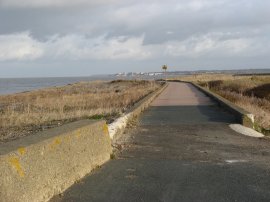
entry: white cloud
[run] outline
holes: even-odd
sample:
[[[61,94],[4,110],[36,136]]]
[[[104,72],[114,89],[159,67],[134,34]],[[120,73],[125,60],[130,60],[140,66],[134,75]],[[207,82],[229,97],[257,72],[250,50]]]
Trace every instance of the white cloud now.
[[[170,30],[166,31],[166,34],[170,35],[175,33],[173,32],[175,31],[171,31]]]
[[[4,35],[0,35],[0,61],[13,60],[32,60],[44,57],[48,59],[84,60],[94,59],[99,60],[134,59],[142,60],[151,57],[151,52],[143,47],[143,36],[137,37],[129,37],[121,36],[107,39],[105,36],[94,38],[87,38],[86,36],[73,34],[72,35],[60,36],[55,35],[48,38],[48,40],[41,42],[32,38],[28,31],[23,33]]]
[[[30,36],[29,32],[22,32],[24,33],[20,33],[5,35],[0,35],[0,61],[11,60],[33,60],[42,56],[43,54],[43,50],[42,43],[39,42],[35,40]]]
[[[99,1],[93,0],[22,0],[1,0],[0,5],[0,6],[5,7],[65,7],[81,5],[87,5],[91,6],[117,2],[122,0],[97,0]]]
[[[176,1],[174,7],[174,9],[179,11],[183,11],[187,10],[196,12],[205,9],[210,9],[208,8],[218,7],[224,4],[225,3],[224,0],[189,0],[187,1]],[[227,1],[228,3],[228,0]]]
[[[263,47],[264,45],[260,43],[260,39],[256,38],[243,38],[235,37],[230,33],[209,33],[209,34],[197,36],[192,36],[182,41],[173,41],[166,43],[165,47],[165,55],[177,57],[181,56],[186,57],[206,57],[204,56],[213,57],[218,57],[239,56],[257,56],[255,55],[266,53],[269,47]]]
[[[108,12],[104,13],[103,18],[104,16],[107,22],[105,23],[116,26],[121,26],[130,31],[132,31],[140,29],[145,26],[147,26],[152,23],[156,19],[163,15],[166,10],[162,5],[154,3],[149,2],[151,3],[145,2],[147,3],[140,3],[124,5],[114,8]]]
[[[7,7],[64,7],[82,5],[87,5],[91,6],[100,5],[113,5],[117,3],[121,3],[123,5],[128,5],[128,7],[141,5],[143,10],[143,6],[149,7],[150,6],[156,6],[167,7],[168,5],[181,10],[183,9],[187,9],[195,11],[200,10],[206,7],[210,7],[214,5],[218,5],[219,4],[224,3],[224,0],[169,0],[165,1],[159,0],[138,1],[132,0],[22,0],[1,0],[0,2],[0,6]]]
[[[62,37],[58,37],[56,36],[50,39],[46,44],[48,50],[52,50],[51,52],[47,51],[50,56],[57,58],[82,59],[96,59],[100,60],[107,59],[111,60],[120,59],[143,59],[151,57],[151,52],[143,48],[143,36],[137,37],[127,37],[123,36],[107,39],[103,36],[96,38],[87,38],[82,35],[69,35]]]
[[[0,35],[0,61],[13,60],[33,60],[43,58],[47,60],[122,60],[135,60],[158,59],[162,57],[174,58],[175,57],[197,58],[212,57],[245,57],[266,55],[270,50],[270,45],[267,39],[263,40],[260,38],[252,37],[248,38],[243,37],[239,37],[239,33],[229,33],[216,32],[203,35],[195,35],[183,40],[173,40],[157,44],[144,44],[144,35],[133,37],[121,36],[109,38],[105,36],[90,38],[84,35],[74,34],[63,36],[54,35],[49,37],[46,41],[39,41],[33,38],[28,31],[20,33],[7,35]]]
[[[110,66],[109,70],[116,71],[120,70],[127,66],[133,66],[133,70],[143,67],[147,71],[155,68],[161,63],[173,63],[184,68],[192,67],[196,68],[202,64],[204,68],[213,67],[216,60],[217,68],[232,67],[269,67],[270,39],[270,0],[264,0],[165,0],[149,0],[145,1],[139,0],[0,0],[0,67],[2,71],[10,65],[17,67],[11,70],[20,74],[29,74],[21,70],[23,65],[32,68],[36,68],[36,71],[50,71],[55,74],[63,68],[72,75],[73,67],[84,72],[86,68],[80,66],[88,66],[90,70],[93,64],[105,69]],[[38,69],[37,64],[41,64],[42,68]]]

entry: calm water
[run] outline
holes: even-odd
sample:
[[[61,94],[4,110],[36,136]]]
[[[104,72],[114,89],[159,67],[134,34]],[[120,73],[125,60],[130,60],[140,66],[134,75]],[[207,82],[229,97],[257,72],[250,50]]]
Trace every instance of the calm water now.
[[[10,94],[28,91],[49,87],[58,86],[62,86],[82,81],[87,81],[102,80],[106,81],[118,79],[138,79],[138,77],[119,77],[111,75],[100,75],[102,76],[81,77],[61,77],[39,78],[0,78],[0,95]],[[140,79],[156,79],[160,77],[158,77],[152,78],[154,77],[141,76]]]
[[[0,93],[1,95],[5,94],[9,94],[33,90],[43,88],[55,86],[61,86],[82,81],[103,80],[110,80],[114,78],[106,76],[105,76],[103,77],[70,77],[40,78],[0,78]]]

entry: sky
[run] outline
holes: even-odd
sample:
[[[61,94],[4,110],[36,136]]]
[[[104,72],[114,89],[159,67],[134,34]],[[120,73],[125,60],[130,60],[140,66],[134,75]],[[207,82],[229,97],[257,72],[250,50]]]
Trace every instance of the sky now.
[[[227,69],[270,68],[270,0],[146,0],[22,0],[0,0],[0,77],[84,76],[122,72],[140,72],[161,71],[162,64],[167,64],[170,71],[213,69]]]

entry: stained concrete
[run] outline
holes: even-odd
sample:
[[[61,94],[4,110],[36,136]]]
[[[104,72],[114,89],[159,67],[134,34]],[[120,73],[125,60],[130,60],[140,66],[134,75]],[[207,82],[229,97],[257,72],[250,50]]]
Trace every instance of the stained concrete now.
[[[216,106],[215,102],[206,97],[202,98],[199,91],[185,84],[175,85],[170,84],[163,94],[159,96],[149,109],[142,114],[137,127],[127,131],[119,142],[123,149],[115,158],[73,186],[61,195],[54,197],[51,201],[87,201],[100,202],[111,201],[115,202],[138,201],[152,202],[161,201],[188,201],[193,202],[198,201],[216,202],[247,201],[270,201],[270,143],[268,138],[254,138],[241,135],[230,129],[228,125],[235,122],[234,117]],[[190,105],[181,100],[181,94],[189,95]],[[168,97],[167,101],[157,101]],[[170,101],[177,95],[176,101]],[[186,88],[186,94],[181,90]]]
[[[139,116],[152,102],[168,85],[167,83],[164,83],[161,88],[151,93],[142,99],[138,102],[132,107],[123,115],[114,121],[113,123],[109,124],[109,131],[110,137],[112,140],[112,142],[115,142],[123,133],[128,123],[132,120]]]
[[[105,121],[100,121],[83,120],[71,123],[62,126],[38,133],[34,137],[30,136],[9,142],[1,145],[0,152],[0,202],[40,202],[47,201],[56,194],[63,192],[67,188],[90,172],[94,169],[110,159],[110,155],[112,151],[111,142],[108,132],[108,128]]]

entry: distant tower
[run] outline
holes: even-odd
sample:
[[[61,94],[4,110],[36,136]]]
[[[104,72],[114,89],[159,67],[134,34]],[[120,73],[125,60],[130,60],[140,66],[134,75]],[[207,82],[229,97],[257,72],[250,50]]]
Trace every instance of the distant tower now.
[[[166,73],[167,69],[168,69],[167,65],[163,65],[162,68],[164,70],[165,76],[165,80],[167,80]]]

